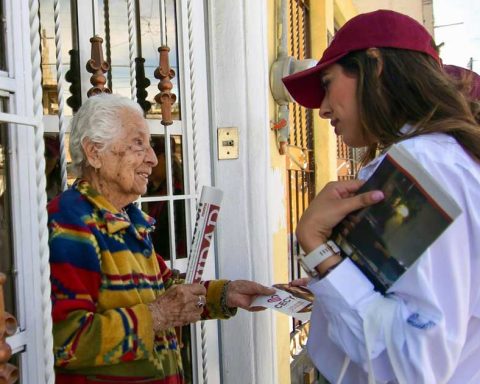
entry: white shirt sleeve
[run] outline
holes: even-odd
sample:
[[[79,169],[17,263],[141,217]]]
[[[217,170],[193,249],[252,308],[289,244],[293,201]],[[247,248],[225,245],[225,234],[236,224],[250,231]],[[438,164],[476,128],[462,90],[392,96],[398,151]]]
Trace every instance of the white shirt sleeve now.
[[[479,172],[477,164],[476,175],[471,175],[467,165],[457,161],[455,154],[460,151],[457,143],[450,143],[451,149],[443,143],[439,143],[443,156],[435,155],[436,145],[429,147],[415,138],[407,148],[448,191],[461,207],[463,212],[416,262],[399,279],[384,296],[375,291],[371,283],[348,258],[322,280],[313,281],[309,286],[316,298],[309,340],[309,350],[316,365],[331,381],[338,373],[338,364],[326,364],[322,361],[328,353],[322,352],[322,342],[327,349],[331,343],[350,358],[363,375],[371,370],[377,380],[385,382],[394,379],[401,383],[444,383],[453,378],[466,353],[465,349],[469,342],[467,334],[471,318],[479,303],[476,275],[472,278],[472,270],[478,274],[480,249],[478,238],[480,230],[480,218],[475,207],[480,198]],[[469,345],[470,349],[480,352],[480,345]],[[423,150],[415,154],[419,144]],[[323,323],[319,324],[316,319],[321,319]],[[333,368],[337,372],[329,372]]]

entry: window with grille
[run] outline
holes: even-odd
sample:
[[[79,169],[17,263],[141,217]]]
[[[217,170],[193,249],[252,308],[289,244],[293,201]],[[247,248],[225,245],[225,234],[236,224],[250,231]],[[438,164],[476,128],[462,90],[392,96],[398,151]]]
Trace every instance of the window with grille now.
[[[59,120],[68,126],[72,116],[80,106],[82,96],[80,90],[85,72],[86,60],[81,60],[82,47],[88,46],[92,33],[85,33],[86,26],[102,39],[103,57],[109,68],[104,73],[106,86],[114,93],[132,98],[132,82],[134,86],[133,95],[144,110],[152,137],[152,146],[157,156],[158,164],[151,172],[147,193],[138,200],[141,209],[156,220],[155,229],[152,235],[155,250],[169,263],[169,267],[185,271],[187,262],[187,247],[190,237],[192,202],[196,195],[191,192],[191,182],[186,179],[187,175],[193,176],[193,172],[187,172],[186,126],[182,120],[180,86],[182,72],[179,66],[177,36],[178,0],[131,0],[98,0],[90,2],[67,0],[60,0],[60,13],[55,20],[53,0],[40,1],[40,25],[43,104],[45,135],[45,152],[48,199],[52,198],[62,191],[60,160]],[[159,121],[163,118],[160,104],[154,99],[160,92],[160,80],[154,76],[159,64],[159,49],[160,45],[169,45],[168,59],[175,76],[171,79],[171,92],[177,95],[171,112],[173,123],[163,126]],[[192,344],[190,338],[190,327],[184,327],[181,340],[185,374],[188,383],[193,382]],[[56,52],[56,39],[60,40],[62,47],[60,55],[64,78],[63,95],[65,101],[63,109],[59,100],[60,93],[58,79],[59,62]],[[74,180],[69,170],[68,128],[65,137],[68,184],[72,184]],[[127,6],[133,3],[133,9]]]
[[[102,46],[105,61],[109,64],[105,75],[107,87],[114,93],[131,97],[132,71],[131,52],[135,54],[135,75],[136,99],[145,111],[148,120],[154,147],[159,162],[151,177],[147,194],[140,199],[142,209],[151,214],[157,221],[154,237],[155,249],[175,267],[175,259],[186,259],[188,197],[185,190],[184,129],[182,124],[178,80],[179,76],[177,38],[177,16],[176,1],[171,0],[162,2],[152,0],[134,1],[135,11],[130,21],[126,0],[98,0],[96,9],[89,9],[86,4],[68,0],[60,1],[60,13],[55,21],[53,0],[47,0],[40,3],[40,15],[42,80],[44,115],[48,198],[52,197],[61,192],[60,167],[60,147],[58,135],[58,115],[62,114],[67,126],[73,113],[80,105],[80,97],[77,92],[80,85],[80,71],[84,71],[85,63],[79,63],[79,48],[90,35],[82,34],[78,15],[82,13],[97,14],[96,32],[103,40]],[[173,124],[166,127],[157,123],[162,117],[160,105],[154,100],[159,91],[159,80],[153,75],[159,64],[159,47],[166,43],[170,47],[169,60],[175,75],[172,79],[172,92],[178,96],[172,107]],[[57,81],[59,65],[56,53],[56,39],[60,40],[62,48],[60,55],[65,77],[63,95],[66,102],[63,109],[59,111],[59,90]],[[67,154],[68,185],[74,181],[69,171],[68,131],[65,138]],[[165,140],[167,136],[170,144],[167,152]],[[135,27],[129,29],[129,21]],[[60,30],[55,31],[56,22]]]
[[[5,310],[16,317],[15,286],[16,277],[14,271],[14,265],[12,243],[11,237],[12,229],[10,191],[10,176],[9,167],[10,167],[8,155],[10,148],[8,137],[8,125],[5,123],[0,123],[0,256],[0,272],[6,274],[7,278],[6,282],[3,287],[5,304]],[[0,92],[0,112],[9,112],[8,107],[8,97],[2,96]]]
[[[290,278],[295,279],[300,277],[301,270],[296,260],[299,250],[294,234],[299,218],[308,206],[315,193],[315,182],[313,149],[314,147],[313,138],[312,111],[305,108],[295,103],[289,103],[290,119],[290,135],[287,150],[288,203],[288,231],[290,238]],[[308,26],[309,12],[308,2],[300,0],[289,0],[288,5],[289,22],[288,37],[288,54],[298,59],[308,58],[310,54],[310,39]]]
[[[298,221],[315,195],[315,171],[312,111],[305,108],[295,103],[289,103],[290,129],[289,142],[286,149],[288,193],[287,221],[289,240],[289,278],[293,280],[303,276],[303,272],[297,260],[300,249],[295,236],[295,231]],[[289,22],[287,35],[288,45],[288,54],[298,59],[310,58],[309,2],[302,0],[289,0],[287,9]],[[306,357],[304,348],[307,340],[309,323],[304,324],[293,318],[290,341],[290,352],[292,359],[290,367],[292,383],[304,382],[305,369],[313,370],[313,366]]]
[[[343,142],[341,137],[337,137],[337,172],[338,180],[349,180],[357,178],[357,173],[360,167],[362,159],[365,153],[365,148],[353,148],[349,147]]]

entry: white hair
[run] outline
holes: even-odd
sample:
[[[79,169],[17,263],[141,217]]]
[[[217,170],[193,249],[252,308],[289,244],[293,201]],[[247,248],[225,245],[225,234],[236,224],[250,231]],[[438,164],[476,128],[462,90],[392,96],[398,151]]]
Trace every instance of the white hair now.
[[[137,114],[143,117],[143,111],[139,104],[128,98],[118,95],[101,93],[86,100],[73,117],[71,122],[71,126],[69,147],[72,163],[71,165],[73,174],[78,177],[81,177],[86,166],[86,156],[82,146],[83,141],[88,138],[90,140],[101,145],[103,149],[116,138],[120,131],[122,123],[119,111],[123,109],[128,109]]]

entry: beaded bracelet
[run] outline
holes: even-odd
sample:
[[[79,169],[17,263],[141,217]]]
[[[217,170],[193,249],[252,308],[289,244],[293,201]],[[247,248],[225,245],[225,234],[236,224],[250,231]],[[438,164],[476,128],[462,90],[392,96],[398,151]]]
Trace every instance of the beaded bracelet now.
[[[221,298],[220,302],[221,310],[224,314],[230,317],[230,316],[234,316],[237,312],[237,308],[235,307],[229,307],[227,304],[227,299],[228,285],[229,285],[231,281],[229,279],[224,285],[222,289]]]

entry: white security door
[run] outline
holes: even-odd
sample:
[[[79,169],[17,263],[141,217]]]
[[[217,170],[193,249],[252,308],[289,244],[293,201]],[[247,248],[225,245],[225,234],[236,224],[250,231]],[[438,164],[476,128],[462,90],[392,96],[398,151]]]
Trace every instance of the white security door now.
[[[158,221],[153,235],[155,248],[170,264],[170,268],[185,272],[196,210],[196,199],[203,185],[211,185],[211,148],[204,2],[179,0],[48,0],[34,1],[0,0],[1,9],[0,73],[0,272],[6,273],[8,280],[4,287],[6,310],[16,316],[19,326],[15,334],[7,339],[14,352],[12,362],[20,368],[20,381],[27,384],[50,382],[51,354],[46,352],[51,345],[50,329],[44,329],[45,321],[41,321],[49,302],[42,296],[48,293],[44,278],[49,266],[42,265],[41,220],[36,218],[46,214],[45,208],[37,196],[46,190],[45,202],[63,190],[73,181],[69,172],[68,125],[72,116],[90,92],[107,87],[113,92],[135,99],[146,113],[159,163],[152,176],[148,192],[137,203]],[[220,383],[217,321],[211,321],[191,327],[184,327],[182,333],[182,352],[188,383]],[[92,40],[102,49],[103,61],[86,69],[87,62],[92,58]],[[162,109],[158,102],[161,92],[175,95],[170,110]],[[204,277],[215,278],[213,246]],[[16,116],[31,117],[21,125],[14,124]],[[43,185],[39,185],[38,168],[44,170]],[[43,168],[35,154],[44,150]],[[43,142],[38,144],[38,132],[44,129]],[[41,86],[35,87],[35,75],[28,77],[36,71]],[[30,49],[30,38],[36,38],[34,50]],[[40,33],[30,35],[30,25]],[[105,81],[100,83],[93,81],[93,75]],[[40,117],[34,120],[35,111],[40,111]]]
[[[46,226],[46,203],[43,148],[43,131],[41,117],[40,68],[34,64],[40,62],[40,50],[30,48],[38,45],[40,40],[37,34],[30,34],[30,30],[38,31],[38,4],[24,0],[0,0],[0,272],[6,275],[6,282],[2,285],[1,309],[13,316],[2,319],[0,326],[0,342],[3,354],[8,357],[11,348],[10,366],[1,365],[0,376],[5,382],[39,383],[53,383],[53,360],[52,355],[50,290],[48,260],[48,234]]]

